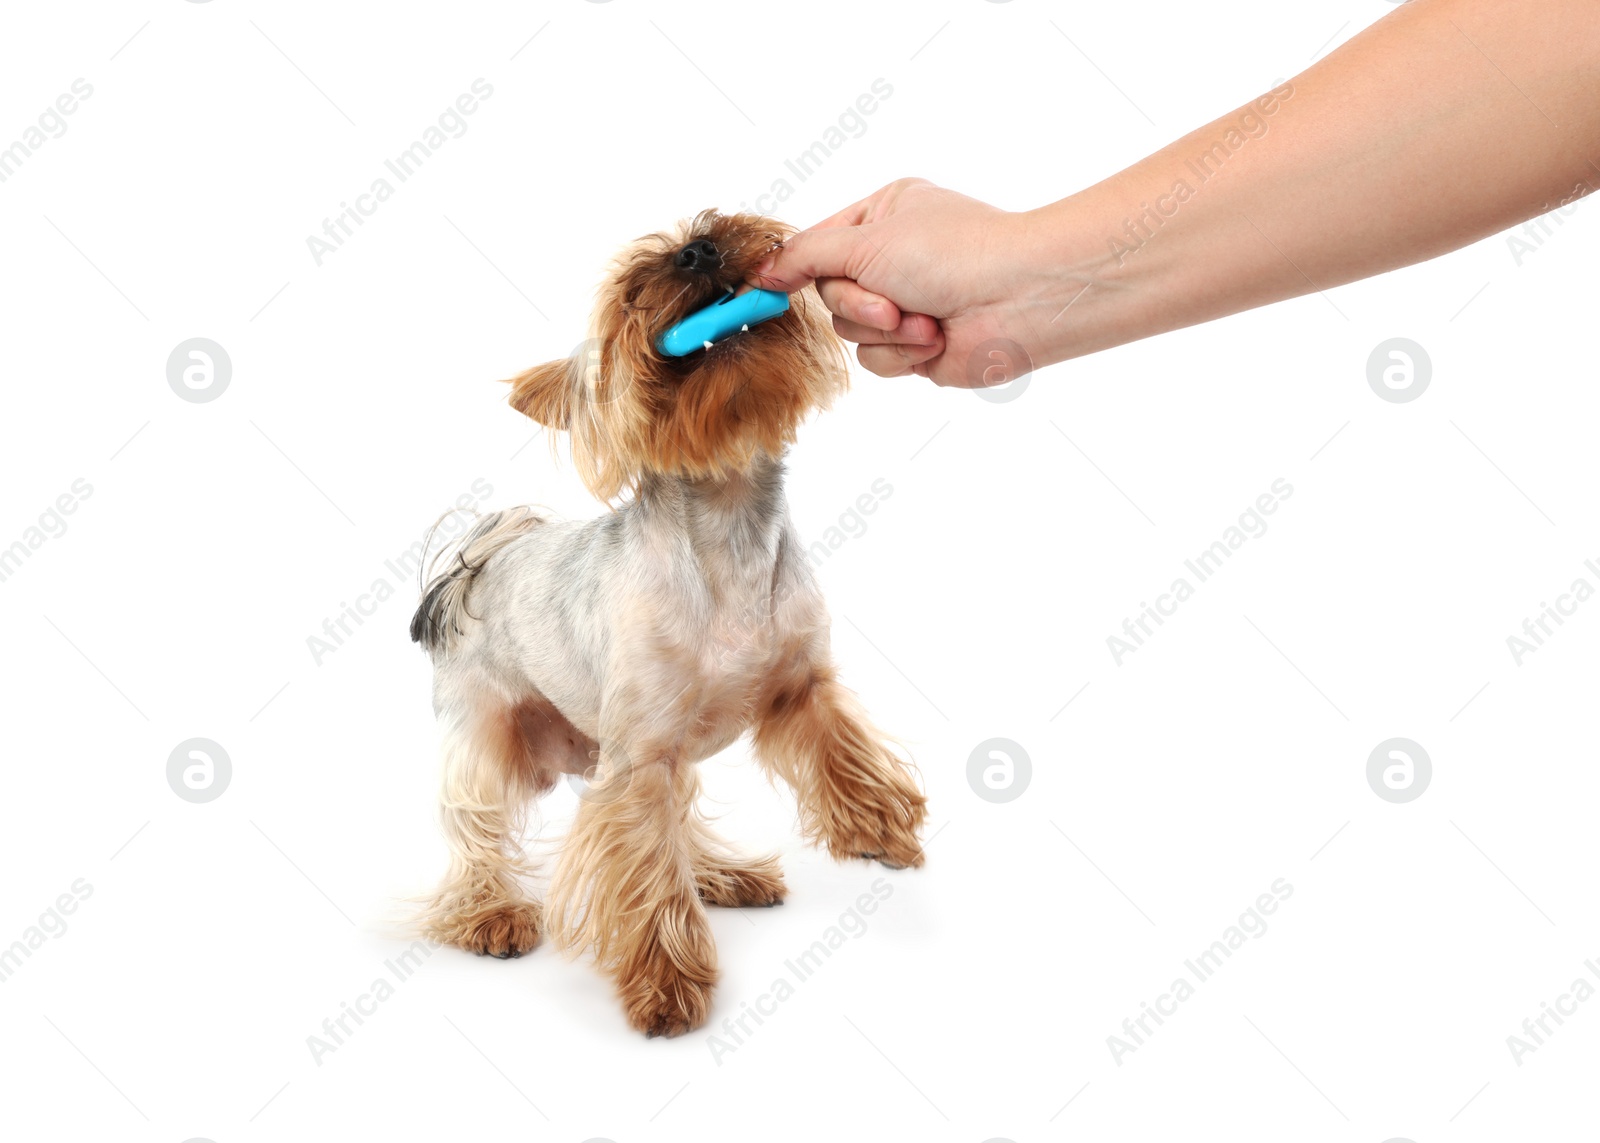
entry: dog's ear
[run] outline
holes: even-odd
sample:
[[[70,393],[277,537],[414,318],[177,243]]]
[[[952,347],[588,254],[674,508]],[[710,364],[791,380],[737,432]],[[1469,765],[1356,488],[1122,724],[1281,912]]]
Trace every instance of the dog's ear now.
[[[564,430],[569,429],[572,411],[572,376],[575,363],[568,357],[536,366],[511,379],[512,390],[508,402],[518,411],[551,429]]]

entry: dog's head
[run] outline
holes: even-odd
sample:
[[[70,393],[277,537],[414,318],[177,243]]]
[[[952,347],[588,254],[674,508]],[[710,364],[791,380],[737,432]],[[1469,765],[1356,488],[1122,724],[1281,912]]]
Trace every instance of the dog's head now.
[[[607,501],[648,473],[715,478],[748,469],[758,456],[779,456],[808,412],[825,406],[848,384],[842,345],[810,287],[792,296],[788,311],[679,359],[663,355],[656,347],[657,338],[672,325],[740,287],[754,266],[794,231],[779,222],[753,214],[723,214],[708,209],[670,233],[646,235],[623,250],[600,290],[587,341],[571,357],[539,365],[512,379],[511,405],[541,424],[570,432],[575,465],[588,488]]]

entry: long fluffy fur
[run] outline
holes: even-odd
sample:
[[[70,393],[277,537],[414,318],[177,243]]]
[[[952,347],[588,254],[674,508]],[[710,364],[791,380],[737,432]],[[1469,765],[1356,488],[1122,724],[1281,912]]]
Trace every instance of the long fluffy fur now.
[[[892,751],[885,736],[871,724],[857,697],[838,682],[832,667],[811,672],[806,678],[777,692],[754,729],[755,754],[771,774],[781,778],[795,789],[803,833],[809,840],[825,844],[832,853],[872,857],[896,868],[921,866],[925,858],[917,835],[925,815],[925,799],[903,761]]]
[[[523,881],[532,871],[517,846],[528,805],[536,791],[533,773],[518,762],[516,732],[490,711],[479,709],[452,716],[444,729],[444,773],[441,794],[441,819],[452,857],[446,879],[425,908],[422,925],[435,938],[479,953],[504,957],[519,956],[537,945],[542,928],[539,907],[524,895]]]
[[[795,789],[803,832],[839,858],[870,856],[894,866],[919,865],[925,803],[909,768],[834,675],[824,603],[783,499],[783,454],[803,419],[842,391],[846,378],[840,344],[817,300],[798,294],[787,313],[684,359],[666,359],[653,348],[659,331],[737,285],[787,229],[767,218],[706,212],[671,234],[647,235],[622,254],[599,294],[589,342],[575,357],[537,366],[512,379],[511,404],[548,427],[570,432],[577,471],[602,501],[632,493],[605,516],[582,522],[548,521],[524,508],[486,516],[442,560],[413,619],[412,634],[435,660],[434,703],[446,737],[442,811],[452,864],[425,920],[437,937],[483,954],[518,956],[545,935],[570,954],[586,950],[613,980],[630,1024],[650,1035],[680,1035],[706,1019],[718,968],[705,906],[777,905],[786,891],[776,858],[742,856],[718,837],[700,810],[697,764],[752,729],[763,766]],[[520,838],[526,807],[565,773],[591,779],[556,863],[543,909],[527,896]],[[679,266],[673,252],[702,239],[716,245],[719,265]]]
[[[610,277],[598,294],[582,356],[537,366],[512,379],[511,404],[537,421],[570,432],[574,465],[587,486],[602,501],[636,489],[644,474],[663,473],[694,479],[720,479],[749,468],[759,456],[780,456],[807,413],[828,407],[849,381],[842,347],[819,300],[807,291],[792,295],[790,311],[706,352],[679,359],[663,357],[655,348],[655,337],[676,319],[709,303],[742,280],[740,275],[792,231],[782,224],[749,214],[722,215],[707,210],[674,234],[658,233],[641,238],[615,260]],[[739,270],[717,279],[662,273],[662,262],[692,237],[713,241],[724,253],[724,265]]]
[[[425,588],[409,629],[411,641],[420,643],[431,654],[447,652],[453,638],[461,633],[460,619],[464,613],[473,579],[493,555],[514,540],[544,522],[544,518],[526,506],[487,514],[469,530],[457,545],[445,548],[434,556],[433,565],[448,554],[449,566],[434,576]]]

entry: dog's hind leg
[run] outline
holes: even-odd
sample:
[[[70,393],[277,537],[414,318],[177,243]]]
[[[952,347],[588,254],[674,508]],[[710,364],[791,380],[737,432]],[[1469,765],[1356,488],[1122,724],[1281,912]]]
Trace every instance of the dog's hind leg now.
[[[553,783],[553,774],[537,759],[523,730],[524,717],[517,706],[479,694],[463,707],[441,712],[445,720],[442,824],[451,855],[449,871],[423,917],[426,930],[435,938],[479,954],[506,958],[519,956],[538,945],[541,927],[540,908],[525,895],[520,879],[529,872],[518,838],[529,802]]]
[[[787,891],[777,855],[754,857],[740,854],[712,830],[709,823],[696,807],[700,783],[696,774],[689,803],[690,809],[685,826],[686,838],[690,846],[697,892],[705,904],[723,907],[770,906],[782,904]]]

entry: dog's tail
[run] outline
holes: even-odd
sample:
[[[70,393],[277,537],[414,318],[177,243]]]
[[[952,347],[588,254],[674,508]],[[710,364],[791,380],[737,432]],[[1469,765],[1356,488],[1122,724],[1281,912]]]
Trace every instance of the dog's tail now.
[[[511,542],[544,523],[546,518],[526,506],[492,512],[478,520],[457,543],[444,545],[425,565],[425,573],[432,573],[410,625],[410,636],[433,656],[449,649],[452,637],[460,633],[459,619],[466,607],[469,591],[474,579],[492,557]],[[445,517],[441,517],[430,532],[423,550],[430,546],[433,534]],[[445,559],[449,561],[442,571],[435,571]]]

